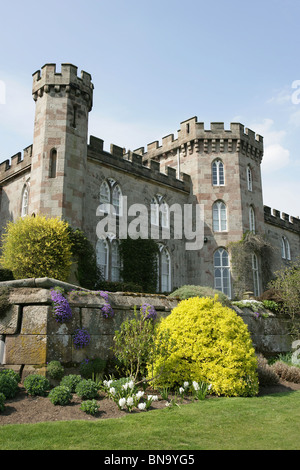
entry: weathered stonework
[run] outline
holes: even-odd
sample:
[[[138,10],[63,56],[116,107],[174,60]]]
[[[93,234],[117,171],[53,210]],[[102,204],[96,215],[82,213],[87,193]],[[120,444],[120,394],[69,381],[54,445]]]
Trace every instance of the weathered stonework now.
[[[0,285],[9,285],[11,289],[10,298],[12,305],[4,317],[0,319],[0,337],[4,350],[0,356],[0,366],[8,367],[20,372],[23,378],[30,373],[46,374],[46,364],[53,360],[59,360],[67,369],[76,367],[86,358],[100,357],[105,359],[112,358],[113,354],[112,349],[115,331],[120,329],[122,322],[129,318],[133,318],[135,305],[138,309],[145,303],[150,304],[154,306],[159,316],[165,317],[171,313],[172,309],[178,305],[178,299],[171,299],[162,295],[152,295],[117,293],[109,293],[109,301],[113,308],[115,315],[111,318],[103,318],[101,307],[105,304],[99,293],[82,290],[77,296],[70,292],[67,297],[72,310],[72,319],[65,323],[57,323],[53,316],[50,289],[57,285],[64,286],[67,291],[77,287],[49,279],[31,280],[31,283],[49,285],[48,289],[37,287],[13,287],[19,285],[17,281],[2,283]],[[237,307],[232,307],[247,325],[257,352],[266,356],[270,356],[286,352],[291,350],[290,322],[287,317],[266,312],[268,318],[256,318],[254,313],[246,308],[242,310]],[[74,348],[72,336],[77,327],[83,327],[87,329],[91,338],[90,342],[85,348],[79,349]]]

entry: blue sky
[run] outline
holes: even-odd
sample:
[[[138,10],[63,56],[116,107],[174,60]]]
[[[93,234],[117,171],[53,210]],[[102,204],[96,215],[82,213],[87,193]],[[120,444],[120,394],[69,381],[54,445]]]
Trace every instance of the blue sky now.
[[[89,133],[104,139],[107,151],[111,143],[133,150],[171,133],[177,134],[181,122],[196,115],[208,130],[211,122],[222,121],[228,130],[231,122],[238,122],[264,136],[265,154],[262,165],[262,174],[265,204],[294,216],[300,216],[299,200],[300,150],[300,103],[299,36],[300,0],[265,0],[246,2],[239,0],[217,0],[209,2],[200,0],[179,1],[175,0],[131,0],[87,1],[68,0],[45,2],[11,0],[1,4],[0,53],[0,161],[4,161],[33,142],[34,103],[31,96],[32,74],[46,63],[56,63],[59,72],[61,63],[69,62],[92,74],[94,86],[94,106],[90,116]]]

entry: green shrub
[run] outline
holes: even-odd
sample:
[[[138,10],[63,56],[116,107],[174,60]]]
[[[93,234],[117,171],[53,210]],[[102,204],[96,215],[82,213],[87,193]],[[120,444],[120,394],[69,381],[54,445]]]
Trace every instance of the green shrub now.
[[[79,375],[74,374],[70,374],[63,377],[60,383],[61,386],[65,386],[69,388],[71,392],[71,393],[75,393],[76,387],[78,383],[82,380],[82,377]]]
[[[5,402],[6,398],[4,394],[1,391],[0,394],[0,414],[3,410],[4,412],[5,406]]]
[[[102,290],[112,292],[127,292],[142,293],[143,291],[143,287],[139,284],[134,283],[130,282],[126,282],[118,281],[120,282],[112,281],[100,281],[97,286],[97,290]]]
[[[117,359],[125,366],[127,375],[131,376],[136,380],[140,374],[144,375],[147,362],[149,360],[154,348],[154,338],[155,322],[150,318],[146,318],[141,307],[138,311],[135,305],[134,310],[134,318],[125,320],[121,325],[120,330],[115,331],[113,351]]]
[[[28,376],[24,379],[23,385],[29,395],[36,396],[46,396],[50,388],[50,384],[48,380],[48,379],[41,375],[37,374],[33,374]]]
[[[47,372],[50,378],[58,380],[61,380],[64,374],[64,368],[59,361],[51,361],[47,366]]]
[[[100,407],[99,403],[94,399],[90,400],[87,400],[82,402],[80,408],[80,409],[88,414],[95,415],[98,411]]]
[[[65,386],[61,385],[60,386],[54,387],[50,392],[48,396],[52,404],[56,405],[60,405],[64,406],[69,404],[72,399],[72,394],[69,388]]]
[[[214,298],[218,294],[218,299],[223,305],[230,306],[230,302],[227,296],[222,292],[206,286],[189,285],[185,285],[172,292],[168,297],[179,297],[180,300],[185,300],[189,298],[196,297],[207,297]]]
[[[100,358],[88,359],[89,358],[86,359],[80,363],[79,370],[82,377],[86,379],[92,378],[92,377],[103,373],[106,366],[106,360]]]
[[[93,380],[89,379],[83,379],[78,383],[76,387],[75,392],[78,396],[87,400],[95,398],[98,396],[98,386]]]
[[[257,361],[249,332],[247,326],[239,316],[231,309],[224,306],[215,299],[194,297],[180,302],[178,306],[174,308],[170,315],[161,321],[157,328],[156,336],[165,331],[169,331],[169,340],[165,345],[166,353],[156,355],[153,363],[154,377],[157,376],[156,384],[171,387],[180,386],[186,381],[206,382],[212,386],[212,390],[216,395],[235,396],[251,396],[257,394],[258,390],[257,367]],[[149,374],[152,368],[149,364]]]
[[[96,256],[94,248],[92,244],[81,230],[77,229],[75,230],[69,226],[68,228],[69,236],[72,246],[72,254],[74,259],[77,263],[77,268],[75,274],[80,286],[86,288],[86,289],[97,290],[99,284],[104,280],[100,269],[97,264]]]
[[[5,368],[0,370],[0,376],[7,375],[5,376],[10,376],[15,379],[17,383],[20,383],[21,381],[20,375],[18,373],[11,369],[7,369]]]
[[[27,216],[23,218],[19,218],[16,222],[8,222],[5,233],[2,238],[2,255],[0,261],[3,267],[12,271],[15,279],[48,277],[65,281],[68,279],[72,262],[71,261],[71,243],[67,232],[68,224],[58,218],[48,218],[37,215],[34,217]]]
[[[6,398],[14,398],[19,390],[18,383],[16,379],[13,376],[5,374],[1,374],[0,377],[0,393],[3,393]]]

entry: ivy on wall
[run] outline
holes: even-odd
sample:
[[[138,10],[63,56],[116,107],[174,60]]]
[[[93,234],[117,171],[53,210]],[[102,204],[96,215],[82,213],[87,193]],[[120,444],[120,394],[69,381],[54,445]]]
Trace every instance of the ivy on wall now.
[[[124,282],[129,282],[141,285],[144,291],[145,292],[152,293],[156,292],[158,277],[158,262],[159,248],[155,241],[151,239],[143,239],[139,238],[135,240],[129,237],[120,241],[121,273],[122,278]]]
[[[72,245],[72,254],[73,258],[77,263],[77,269],[75,273],[80,286],[92,290],[96,288],[103,281],[103,277],[100,268],[97,266],[95,250],[94,250],[93,246],[82,231],[78,229],[74,229],[69,226],[68,228],[70,241]]]
[[[271,269],[271,261],[274,249],[267,239],[262,235],[251,232],[246,232],[240,241],[229,243],[227,247],[231,257],[231,268],[233,276],[234,292],[238,298],[242,297],[243,293],[247,291],[253,291],[252,253],[258,257],[260,265],[260,272],[263,291],[266,289],[273,276]]]

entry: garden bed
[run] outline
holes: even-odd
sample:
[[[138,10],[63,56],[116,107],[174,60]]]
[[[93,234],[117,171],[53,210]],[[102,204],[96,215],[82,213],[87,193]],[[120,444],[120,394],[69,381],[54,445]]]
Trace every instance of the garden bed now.
[[[5,409],[0,415],[0,425],[13,424],[35,423],[39,422],[54,421],[85,420],[96,421],[100,419],[115,418],[120,418],[130,413],[127,411],[119,410],[116,404],[103,393],[99,392],[99,400],[100,408],[96,415],[89,415],[80,409],[82,399],[74,394],[71,403],[65,406],[53,405],[47,397],[35,396],[37,397],[28,396],[24,388],[20,386],[20,390],[17,394],[15,398],[5,400]],[[300,384],[297,384],[280,380],[279,384],[260,388],[259,396],[276,393],[287,393],[296,390],[300,390]],[[152,403],[150,411],[166,407],[166,400],[161,399]],[[182,404],[178,399],[179,407],[192,402],[192,399],[185,399]],[[135,409],[131,413],[146,413]]]

